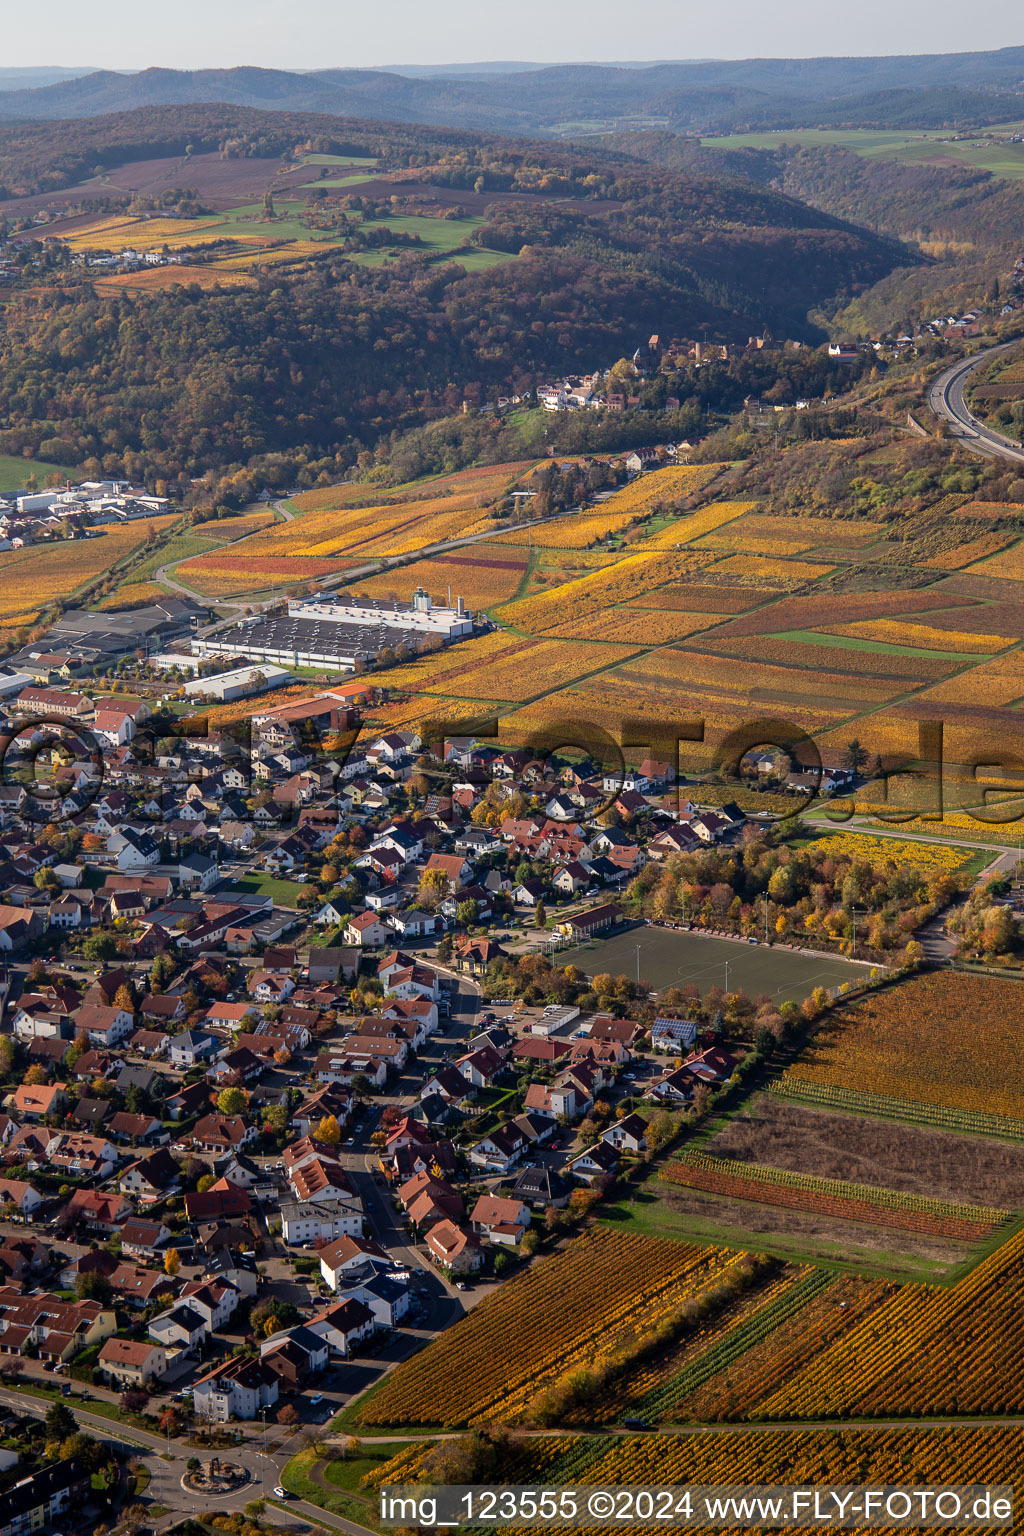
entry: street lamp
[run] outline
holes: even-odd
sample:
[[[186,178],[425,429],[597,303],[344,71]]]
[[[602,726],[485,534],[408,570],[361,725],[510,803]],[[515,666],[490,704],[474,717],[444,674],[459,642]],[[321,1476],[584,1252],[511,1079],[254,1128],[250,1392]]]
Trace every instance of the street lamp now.
[[[730,962],[726,961],[724,962],[725,968],[725,992],[728,996],[729,988],[729,976]]]
[[[641,946],[638,942],[636,946],[636,976],[637,986],[640,982],[640,960]]]
[[[856,938],[857,918],[859,910],[865,915],[867,909],[858,909],[855,905],[851,910],[852,927],[851,958],[856,959]]]

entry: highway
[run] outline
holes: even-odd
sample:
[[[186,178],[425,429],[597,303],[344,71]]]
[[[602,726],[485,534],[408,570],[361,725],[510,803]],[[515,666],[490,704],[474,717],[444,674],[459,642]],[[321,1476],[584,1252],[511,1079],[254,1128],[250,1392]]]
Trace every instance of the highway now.
[[[964,400],[964,387],[971,373],[1002,353],[1020,345],[1016,340],[996,346],[959,361],[941,373],[929,388],[927,399],[931,412],[949,423],[952,435],[968,450],[981,456],[1024,464],[1024,446],[988,427],[971,413]]]

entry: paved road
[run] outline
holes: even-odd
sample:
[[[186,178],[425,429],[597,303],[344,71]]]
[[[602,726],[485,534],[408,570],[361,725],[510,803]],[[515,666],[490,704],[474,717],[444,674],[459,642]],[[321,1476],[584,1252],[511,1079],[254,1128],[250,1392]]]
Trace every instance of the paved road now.
[[[410,1241],[404,1224],[394,1211],[391,1194],[386,1190],[379,1172],[379,1155],[370,1142],[385,1102],[405,1111],[416,1103],[426,1073],[442,1064],[451,1055],[461,1053],[475,1030],[480,1009],[481,989],[475,981],[462,977],[431,961],[441,973],[452,979],[451,1015],[443,1034],[437,1034],[423,1046],[414,1065],[399,1080],[354,1139],[352,1150],[344,1152],[341,1159],[363,1201],[369,1235],[402,1262],[424,1272],[428,1312],[420,1328],[402,1331],[429,1337],[449,1326],[489,1288],[460,1292],[431,1262],[427,1247]]]
[[[352,1536],[375,1536],[368,1528],[298,1498],[279,1505],[273,1501],[271,1490],[279,1483],[283,1467],[299,1447],[289,1435],[279,1450],[262,1451],[261,1435],[219,1453],[223,1459],[242,1463],[250,1473],[250,1481],[236,1493],[213,1499],[202,1498],[182,1489],[181,1482],[188,1458],[195,1453],[205,1457],[208,1453],[185,1444],[181,1439],[169,1439],[91,1413],[73,1400],[61,1400],[70,1408],[82,1429],[102,1441],[113,1443],[144,1464],[151,1475],[144,1497],[169,1511],[154,1523],[157,1530],[176,1524],[183,1516],[242,1509],[252,1499],[270,1495],[267,1516],[291,1523],[298,1514],[317,1525],[328,1526]],[[6,1388],[0,1390],[0,1403],[44,1419],[51,1401]],[[273,1434],[280,1444],[281,1427],[273,1426]]]
[[[990,348],[956,363],[939,375],[929,389],[928,404],[933,413],[949,423],[954,437],[968,450],[981,456],[1024,464],[1024,449],[1021,444],[991,429],[972,414],[964,400],[964,389],[969,376],[992,359],[1020,344],[1015,341]]]

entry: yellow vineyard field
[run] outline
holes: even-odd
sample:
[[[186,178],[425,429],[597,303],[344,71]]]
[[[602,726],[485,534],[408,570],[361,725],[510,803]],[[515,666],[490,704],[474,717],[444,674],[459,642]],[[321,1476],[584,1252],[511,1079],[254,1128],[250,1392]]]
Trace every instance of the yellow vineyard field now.
[[[1024,696],[1024,651],[1014,650],[980,663],[969,670],[938,683],[918,696],[921,701],[980,706],[1006,706]]]
[[[1017,581],[1024,581],[1024,543],[1016,543],[1012,547],[979,562],[969,568],[975,574]]]
[[[104,610],[145,605],[166,598],[168,594],[167,589],[154,582],[145,581],[136,583],[128,583],[120,587],[113,593],[101,600],[97,607]]]
[[[150,292],[166,291],[177,285],[197,285],[204,290],[211,290],[217,287],[235,287],[250,286],[253,280],[241,273],[218,270],[213,264],[204,266],[182,264],[147,268],[142,271],[112,274],[94,279],[94,284],[99,292],[116,293],[125,291]]]
[[[631,546],[632,551],[672,550],[699,539],[744,516],[757,503],[747,502],[724,501],[715,503],[684,516]]]
[[[407,602],[414,587],[421,586],[430,593],[435,602],[447,604],[449,586],[453,601],[461,595],[470,609],[475,610],[508,601],[515,593],[525,570],[525,562],[515,557],[504,562],[489,554],[489,542],[453,554],[416,562],[371,578],[361,578],[353,584],[358,592],[385,599],[395,594]]]
[[[644,474],[610,495],[592,510],[549,519],[533,530],[532,539],[537,546],[545,548],[583,549],[650,516],[654,510],[698,493],[717,475],[723,465],[706,466],[680,466]],[[521,531],[513,529],[501,536],[501,542],[524,543],[527,536]],[[669,543],[651,543],[642,539],[634,548],[671,548],[678,541],[674,539]]]
[[[759,539],[806,540],[812,544],[845,545],[859,545],[873,541],[885,531],[885,525],[879,522],[859,519],[855,522],[824,517],[804,516],[787,517],[779,515],[753,513],[746,517],[736,531]]]
[[[100,219],[85,228],[60,237],[74,250],[118,249],[129,247],[148,251],[160,247],[194,246],[237,237],[235,227],[222,221],[120,218]]]
[[[536,460],[524,460],[457,471],[450,475],[385,488],[359,483],[319,488],[296,495],[290,504],[300,513],[338,510],[371,503],[392,505],[430,498],[462,496],[467,500],[451,502],[453,506],[486,505],[500,497],[511,484],[527,476],[536,466]]]
[[[715,568],[716,575],[725,575],[743,580],[752,580],[769,584],[796,585],[817,579],[830,573],[834,569],[832,565],[800,560],[787,561],[767,558],[755,555],[735,555],[718,563]]]
[[[1024,515],[1024,504],[980,501],[969,501],[958,508],[956,516],[961,517],[977,517],[1006,518]]]
[[[597,1227],[569,1243],[565,1251],[527,1269],[521,1276],[495,1291],[424,1351],[399,1365],[361,1411],[364,1424],[394,1425],[439,1422],[453,1426],[474,1423],[516,1423],[529,1419],[532,1403],[542,1390],[579,1363],[591,1365],[639,1326],[651,1330],[670,1312],[714,1283],[717,1277],[742,1260],[721,1250],[626,1236]]]
[[[960,973],[944,972],[917,977],[899,987],[872,995],[820,1029],[800,1058],[787,1071],[784,1079],[798,1088],[806,1082],[1024,1120],[1024,1041],[1017,1021],[1021,1007],[1019,985],[1015,981]]]
[[[640,646],[667,644],[713,626],[727,616],[708,613],[691,613],[623,606],[607,612],[593,614],[546,631],[550,638],[627,642]]]
[[[118,526],[111,526],[93,537],[0,552],[0,617],[35,613],[61,597],[65,598],[81,586],[110,571],[129,555],[147,542],[150,527],[159,532],[176,523],[178,515],[173,514]]]
[[[558,624],[565,624],[597,609],[645,595],[661,585],[700,568],[712,558],[706,554],[635,553],[627,556],[610,568],[592,573],[543,593],[513,602],[501,610],[501,621],[529,631],[544,632]]]
[[[779,538],[761,538],[739,534],[732,535],[710,534],[698,540],[698,547],[733,553],[742,553],[784,558],[801,554],[815,547],[809,540],[787,540]]]
[[[192,531],[195,536],[220,541],[236,539],[243,535],[260,531],[275,523],[275,514],[268,510],[221,518],[211,522],[197,525]]]
[[[916,869],[927,878],[936,873],[953,873],[971,858],[970,850],[946,847],[937,843],[926,843],[903,839],[875,837],[863,834],[844,832],[817,839],[810,847],[824,852],[831,857],[845,856],[880,867],[889,864],[902,868]]]
[[[926,567],[943,570],[960,570],[985,559],[1003,548],[1012,541],[1012,535],[994,533],[980,536],[949,551],[945,551],[922,562]]]
[[[628,645],[600,644],[545,640],[527,645],[501,660],[496,660],[472,670],[463,669],[458,678],[458,694],[464,697],[519,702],[564,685],[590,672],[614,665],[636,654],[636,648]],[[433,684],[434,690],[447,692],[449,688]]]
[[[480,667],[485,663],[519,652],[531,644],[529,640],[499,630],[466,641],[452,649],[429,654],[389,669],[380,679],[391,690],[416,693],[429,690],[444,693],[465,692],[459,681],[464,674]]]
[[[216,257],[211,264],[221,271],[237,271],[251,273],[257,268],[291,264],[302,261],[331,249],[325,242],[296,240],[283,245],[251,250]]]
[[[617,1435],[604,1439],[596,1462],[590,1454],[595,1440],[582,1436],[533,1436],[518,1449],[511,1461],[500,1463],[494,1479],[546,1488],[560,1485],[552,1467],[583,1459],[588,1483],[610,1486],[663,1487],[674,1482],[705,1485],[768,1484],[813,1487],[855,1485],[867,1480],[874,1486],[910,1484],[918,1488],[1013,1483],[1018,1503],[1022,1494],[1018,1470],[1024,1461],[1024,1430],[1014,1425],[977,1424],[787,1429],[751,1429],[740,1434],[700,1429],[677,1434]],[[431,1480],[423,1463],[430,1464],[431,1442],[413,1442],[364,1478],[366,1488]],[[636,1521],[631,1527],[632,1536],[651,1536],[661,1525]],[[836,1416],[823,1390],[824,1416]],[[590,1536],[602,1527],[590,1526],[581,1535]]]
[[[839,626],[820,626],[821,632],[917,648],[964,652],[977,654],[1004,650],[1009,642],[1006,638],[993,635],[943,629],[893,618],[865,620]]]

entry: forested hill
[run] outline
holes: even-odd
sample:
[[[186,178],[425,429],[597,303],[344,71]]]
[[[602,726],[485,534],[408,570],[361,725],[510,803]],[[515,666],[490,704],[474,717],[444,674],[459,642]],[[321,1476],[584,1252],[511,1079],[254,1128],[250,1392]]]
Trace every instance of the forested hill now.
[[[643,131],[603,136],[601,141],[610,151],[684,173],[715,177],[725,174],[785,193],[831,215],[905,241],[948,242],[1006,257],[1019,255],[1024,215],[1024,181],[1000,179],[988,171],[967,166],[922,164],[862,156],[845,147],[784,145],[774,148],[720,148],[665,131]]]
[[[582,144],[511,138],[447,128],[377,122],[331,116],[200,104],[195,106],[146,108],[78,122],[18,123],[0,133],[0,212],[16,216],[16,199],[74,187],[99,168],[109,170],[137,160],[180,160],[175,172],[187,186],[190,156],[214,151],[226,158],[281,158],[283,169],[298,162],[295,151],[374,157],[382,170],[399,171],[422,168],[428,181],[477,193],[527,193],[565,211],[570,201],[586,214],[589,204],[621,202],[642,208],[645,215],[686,218],[691,224],[785,229],[812,228],[850,233],[843,220],[754,181],[746,174],[744,161],[704,154],[699,163],[659,162],[657,157],[597,141]],[[675,145],[687,142],[665,134]]]
[[[659,119],[672,128],[706,131],[744,126],[784,127],[836,123],[927,127],[975,125],[1011,119],[1022,114],[1021,80],[1024,76],[1024,48],[985,53],[912,57],[684,62],[642,66],[561,65],[503,72],[498,67],[484,76],[407,75],[395,70],[330,68],[306,73],[247,67],[187,71],[153,68],[130,74],[103,70],[33,88],[0,91],[0,119],[80,118],[138,107],[218,102],[257,108],[325,112],[398,122],[423,122],[509,133],[559,133],[563,124],[584,121],[617,125],[624,119]]]
[[[27,219],[10,251],[36,264],[7,299],[0,324],[0,451],[156,479],[250,470],[262,476],[274,459],[285,484],[312,465],[332,474],[400,432],[457,411],[462,402],[521,392],[555,375],[610,366],[653,334],[744,340],[756,331],[820,342],[808,311],[851,298],[915,256],[903,247],[747,179],[651,166],[601,149],[277,114],[203,107],[146,111],[93,122],[83,140],[75,125],[24,125],[8,139],[2,173],[10,187],[70,176],[73,163],[144,161],[150,186],[161,155],[188,186],[186,146],[218,148],[224,156],[294,157],[297,142],[329,154],[373,153],[398,170],[370,172],[375,219],[401,218],[404,194],[468,201],[476,211],[472,241],[500,259],[481,272],[412,247],[383,265],[360,265],[338,244],[311,245],[289,270],[250,271],[239,286],[186,283],[137,290],[94,288],[92,274],[49,234],[45,244]],[[337,193],[342,201],[367,206],[357,186]]]

